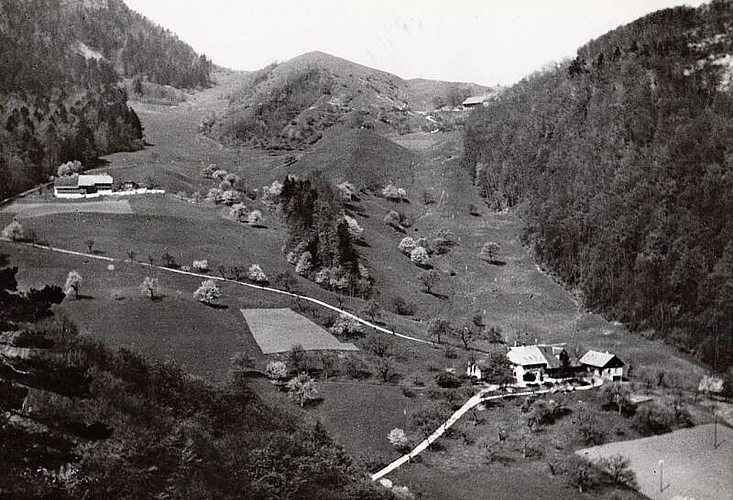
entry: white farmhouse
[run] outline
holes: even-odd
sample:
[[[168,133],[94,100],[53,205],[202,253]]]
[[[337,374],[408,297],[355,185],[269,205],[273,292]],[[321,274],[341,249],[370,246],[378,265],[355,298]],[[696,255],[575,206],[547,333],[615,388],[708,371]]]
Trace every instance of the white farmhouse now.
[[[560,349],[556,354],[551,346],[544,346],[532,345],[528,346],[516,346],[509,349],[507,357],[513,366],[513,372],[518,384],[528,382],[542,382],[544,378],[552,373],[554,374],[561,365],[559,358]]]
[[[583,367],[592,375],[610,381],[620,381],[623,377],[623,368],[625,364],[622,360],[612,353],[590,350],[580,358],[579,363]]]

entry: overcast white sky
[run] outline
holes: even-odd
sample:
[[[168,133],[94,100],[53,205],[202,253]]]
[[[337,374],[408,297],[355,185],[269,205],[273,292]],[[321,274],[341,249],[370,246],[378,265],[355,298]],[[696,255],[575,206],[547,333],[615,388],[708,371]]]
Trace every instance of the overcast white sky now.
[[[130,7],[176,33],[185,41],[220,65],[235,69],[250,70],[258,69],[275,60],[282,61],[311,50],[319,50],[408,78],[419,77],[454,81],[469,81],[488,85],[513,83],[550,62],[574,55],[577,48],[586,42],[618,26],[662,8],[684,4],[696,6],[704,2],[698,0],[344,0],[125,0]]]

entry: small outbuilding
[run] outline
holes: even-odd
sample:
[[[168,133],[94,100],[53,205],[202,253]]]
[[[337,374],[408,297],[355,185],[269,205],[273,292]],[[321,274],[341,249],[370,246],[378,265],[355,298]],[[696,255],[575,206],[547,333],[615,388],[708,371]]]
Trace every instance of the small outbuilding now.
[[[623,377],[623,368],[625,364],[622,360],[615,355],[606,351],[604,352],[590,350],[580,358],[579,363],[582,367],[586,369],[589,374],[609,381],[621,381]]]

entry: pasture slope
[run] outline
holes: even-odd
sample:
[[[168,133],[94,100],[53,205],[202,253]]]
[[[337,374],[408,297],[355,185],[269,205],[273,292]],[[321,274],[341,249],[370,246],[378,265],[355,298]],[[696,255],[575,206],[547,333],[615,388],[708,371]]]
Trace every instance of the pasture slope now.
[[[714,424],[708,424],[656,436],[628,441],[619,441],[576,451],[578,455],[594,460],[615,455],[621,455],[629,459],[642,493],[650,498],[657,500],[664,500],[676,498],[687,498],[720,500],[729,499],[733,488],[733,429],[724,425],[717,425],[717,439],[718,447],[714,448]]]
[[[398,380],[405,384],[417,377],[431,384],[415,398],[406,398],[397,386],[373,382],[323,383],[324,402],[304,413],[318,417],[352,455],[393,452],[385,434],[393,427],[407,427],[404,410],[423,404],[436,372],[449,366],[461,368],[468,358],[456,338],[447,339],[459,356],[449,360],[442,349],[436,349],[426,331],[428,321],[441,313],[457,322],[479,312],[487,325],[501,327],[504,340],[568,342],[572,347],[606,349],[616,352],[637,370],[673,372],[687,386],[695,384],[705,369],[659,342],[639,336],[584,310],[574,297],[540,270],[520,242],[521,221],[517,214],[489,212],[482,204],[467,173],[459,165],[462,149],[460,133],[417,134],[389,137],[402,148],[392,148],[410,201],[395,204],[366,191],[350,211],[364,228],[365,245],[359,248],[377,285],[375,298],[383,307],[376,330],[391,335],[400,353]],[[188,264],[194,259],[208,259],[212,269],[258,263],[271,278],[291,268],[280,251],[286,234],[275,213],[265,212],[265,228],[255,228],[227,219],[224,209],[203,204],[192,204],[168,194],[161,197],[133,197],[129,201],[133,214],[75,212],[20,216],[23,225],[52,246],[87,254],[86,239],[95,239],[93,255],[72,255],[0,242],[0,250],[20,269],[21,287],[61,284],[69,270],[78,269],[85,278],[82,300],[66,300],[60,307],[85,331],[114,346],[133,347],[154,360],[175,360],[192,373],[218,382],[224,379],[233,352],[253,354],[261,366],[267,361],[242,319],[240,309],[293,308],[293,297],[285,292],[246,286],[220,279],[226,307],[215,309],[196,302],[191,296],[203,276],[160,268],[165,251],[174,255],[179,264]],[[178,107],[133,103],[145,127],[149,147],[142,151],[110,155],[105,167],[116,179],[153,183],[169,192],[204,193],[215,183],[200,176],[201,168],[212,163],[241,176],[252,189],[308,168],[307,151],[294,153],[304,159],[286,167],[291,152],[271,154],[259,149],[225,147],[198,133],[201,120],[226,108],[226,99],[243,77],[236,73],[219,73],[219,86],[196,94]],[[513,464],[512,469],[478,466],[454,470],[413,463],[394,472],[391,478],[433,498],[485,497],[502,491],[517,497],[564,498],[569,492],[560,479],[548,475],[540,460]],[[442,277],[432,294],[420,292],[419,271],[396,247],[405,235],[431,238],[447,232],[456,243],[447,254],[433,256],[431,263]],[[298,276],[297,292],[323,304],[320,308],[337,314],[337,296]],[[348,181],[350,163],[361,157],[362,151],[339,158],[337,146],[330,153],[325,147],[319,151],[331,173]],[[163,294],[155,302],[141,295],[138,286],[146,275],[162,278]],[[486,240],[501,244],[500,264],[490,265],[476,257]],[[401,233],[381,221],[390,209],[403,212],[413,223]],[[392,301],[402,297],[415,308],[412,316],[395,315]],[[344,309],[363,317],[364,300],[343,297]],[[269,396],[270,384],[255,384],[266,397],[279,402],[277,393]],[[474,346],[493,351],[502,347],[479,342]],[[0,211],[0,224],[6,224],[14,215]],[[442,455],[430,453],[425,462],[440,462]],[[115,271],[109,271],[103,257],[114,259]],[[46,203],[41,195],[21,201]],[[129,251],[135,252],[135,263],[125,262]],[[144,265],[152,258],[155,266]]]
[[[340,342],[335,337],[313,322],[289,309],[269,309],[242,309],[241,312],[255,340],[264,354],[286,353],[298,345],[305,350],[332,350],[341,351],[358,350],[353,344]]]

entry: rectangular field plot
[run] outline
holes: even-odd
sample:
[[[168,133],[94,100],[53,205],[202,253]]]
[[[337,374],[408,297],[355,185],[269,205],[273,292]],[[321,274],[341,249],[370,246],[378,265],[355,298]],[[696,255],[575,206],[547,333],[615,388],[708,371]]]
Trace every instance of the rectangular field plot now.
[[[717,425],[717,439],[718,447],[714,448],[714,428],[712,423],[666,434],[634,440],[610,443],[577,451],[577,454],[594,461],[602,457],[621,455],[629,459],[631,467],[635,473],[640,492],[653,499],[689,498],[704,499],[718,499],[729,498],[733,488],[733,429],[723,425]],[[660,489],[660,471],[663,475]],[[660,459],[664,462],[660,468]]]
[[[345,351],[358,350],[353,344],[343,343],[315,323],[289,309],[242,309],[241,311],[257,343],[264,354],[270,354],[287,352],[296,345],[300,345],[306,350],[340,350]]]
[[[13,213],[22,218],[38,217],[57,214],[70,213],[92,213],[115,214],[133,214],[134,212],[127,200],[106,200],[102,201],[70,202],[28,203],[13,203],[1,211],[8,213]]]

